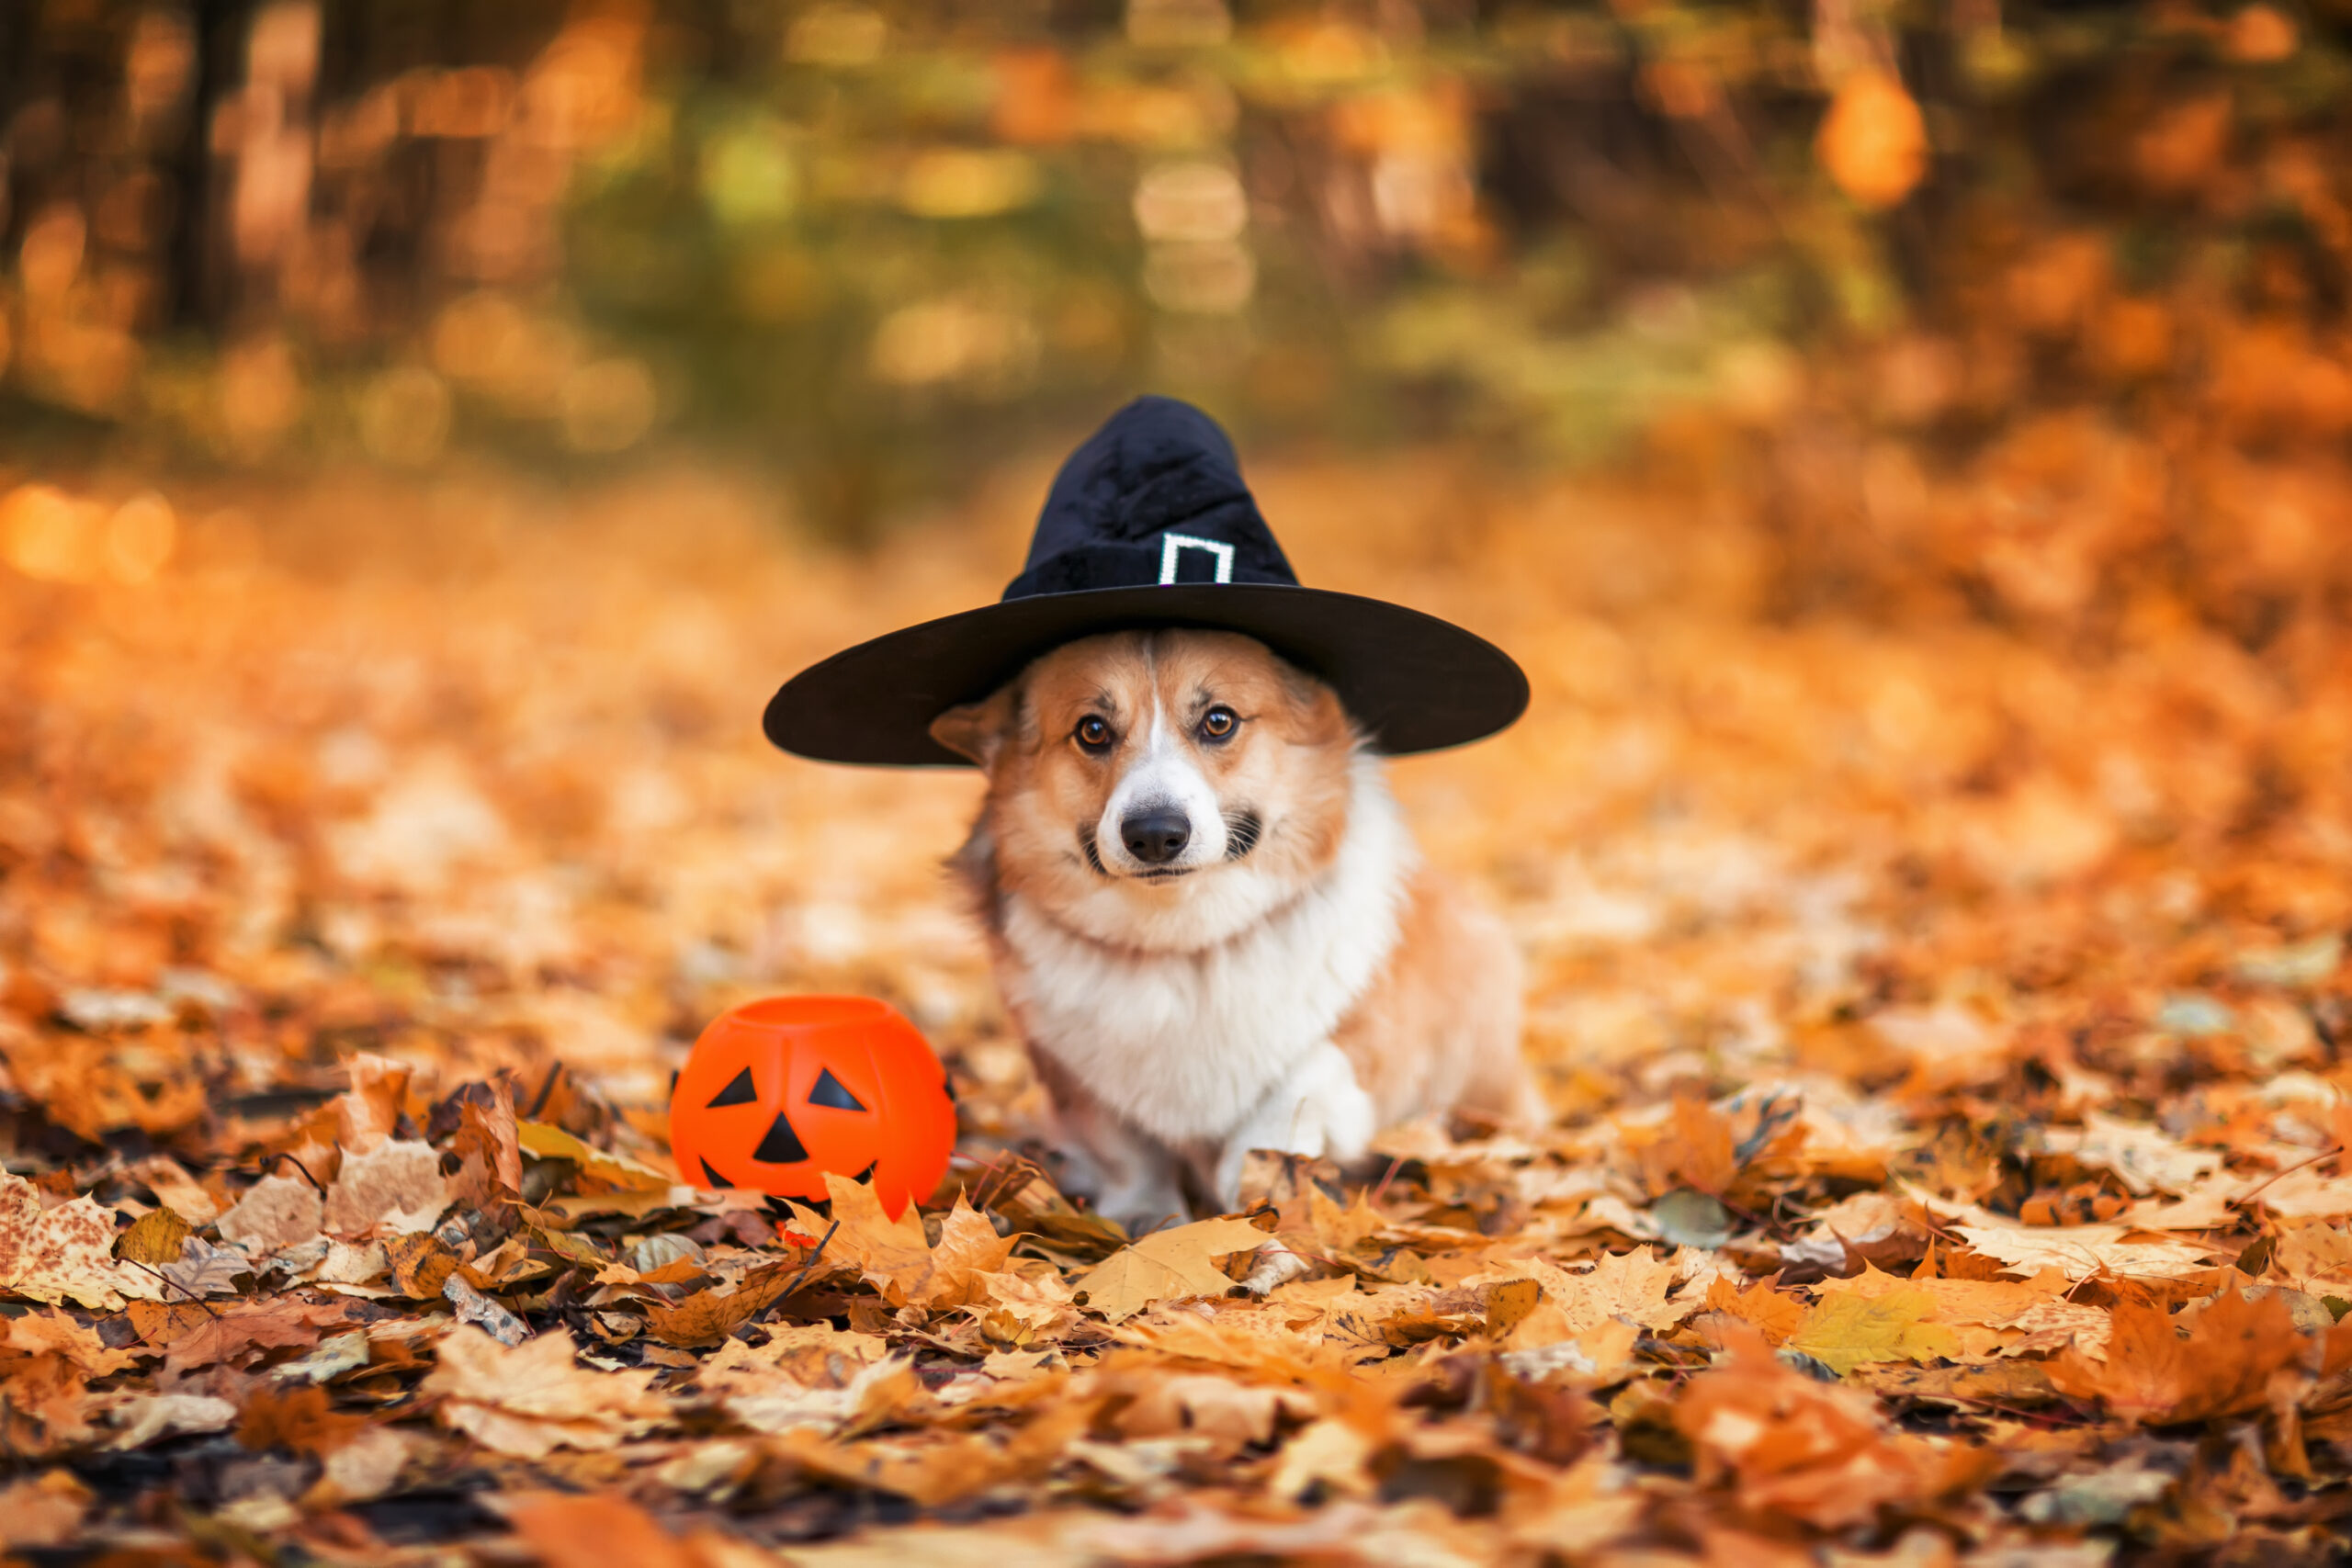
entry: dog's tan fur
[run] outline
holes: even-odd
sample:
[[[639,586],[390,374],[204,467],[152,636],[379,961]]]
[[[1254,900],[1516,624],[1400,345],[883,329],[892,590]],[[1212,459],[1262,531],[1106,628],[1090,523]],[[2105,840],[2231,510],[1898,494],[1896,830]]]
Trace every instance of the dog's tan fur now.
[[[1224,632],[1162,630],[1096,635],[1047,653],[990,698],[942,715],[933,735],[987,771],[988,794],[957,865],[984,915],[1001,984],[1065,1126],[1117,1218],[1148,1223],[1179,1189],[1219,1207],[1233,1202],[1242,1139],[1317,1155],[1355,1156],[1374,1125],[1460,1107],[1510,1121],[1544,1113],[1518,1052],[1521,979],[1514,946],[1498,924],[1418,862],[1372,760],[1334,693],[1250,638]],[[1182,871],[1148,866],[1102,836],[1141,791],[1188,804],[1195,836]],[[1084,720],[1101,719],[1113,742],[1091,750],[1076,736]],[[1203,721],[1213,707],[1233,715],[1231,734],[1213,740]]]

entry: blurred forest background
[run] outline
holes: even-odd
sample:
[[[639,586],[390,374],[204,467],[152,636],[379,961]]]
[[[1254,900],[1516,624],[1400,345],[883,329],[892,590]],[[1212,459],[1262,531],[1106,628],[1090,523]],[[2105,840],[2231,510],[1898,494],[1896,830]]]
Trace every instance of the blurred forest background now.
[[[1901,606],[1925,592],[1973,615],[2101,637],[2152,587],[2255,648],[2345,593],[2343,438],[2352,423],[2345,312],[2352,264],[2352,6],[1630,1],[1572,6],[1445,0],[1228,6],[1222,0],[1031,0],[986,6],[682,0],[22,0],[0,9],[0,461],[28,455],[268,471],[352,460],[416,470],[467,452],[592,478],[682,446],[774,468],[811,528],[854,540],[966,486],[990,458],[1065,441],[1122,397],[1147,388],[1200,399],[1260,447],[1289,436],[1356,450],[1433,438],[1464,443],[1501,471],[1633,457],[1657,473],[1731,478],[1772,540],[1775,606]],[[8,548],[35,576],[98,560],[47,493],[15,502]],[[169,523],[141,513],[112,547],[131,574]]]

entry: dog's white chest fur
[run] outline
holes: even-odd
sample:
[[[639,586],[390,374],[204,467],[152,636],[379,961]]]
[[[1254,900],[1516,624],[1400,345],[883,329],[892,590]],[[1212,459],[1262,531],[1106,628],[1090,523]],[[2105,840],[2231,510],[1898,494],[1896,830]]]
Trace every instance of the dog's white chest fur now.
[[[1297,897],[1229,938],[1194,952],[1141,953],[1109,946],[1074,933],[1013,894],[1003,904],[1004,987],[1034,1045],[1047,1052],[1102,1103],[1136,1126],[1170,1144],[1223,1139],[1237,1130],[1283,1078],[1329,1039],[1395,948],[1404,889],[1414,862],[1410,840],[1373,759],[1366,758],[1352,770],[1348,827],[1329,873]]]

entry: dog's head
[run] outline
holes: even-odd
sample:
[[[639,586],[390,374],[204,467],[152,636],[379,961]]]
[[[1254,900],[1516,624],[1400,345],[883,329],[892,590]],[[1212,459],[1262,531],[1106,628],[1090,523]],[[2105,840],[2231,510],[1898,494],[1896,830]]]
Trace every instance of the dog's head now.
[[[1357,734],[1334,692],[1250,638],[1232,633],[1176,629],[1104,634],[1068,644],[1042,657],[986,700],[946,711],[931,727],[937,741],[982,766],[990,783],[984,821],[999,882],[1038,900],[1060,919],[1096,939],[1151,949],[1187,948],[1219,941],[1261,916],[1331,863],[1345,832]]]

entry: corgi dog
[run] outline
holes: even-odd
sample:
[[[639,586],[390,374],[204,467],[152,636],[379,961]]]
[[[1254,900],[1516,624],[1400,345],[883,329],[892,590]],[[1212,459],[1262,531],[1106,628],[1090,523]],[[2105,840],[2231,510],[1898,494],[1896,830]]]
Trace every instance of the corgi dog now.
[[[1238,1207],[1245,1156],[1254,1148],[1351,1160],[1383,1124],[1460,1108],[1508,1122],[1540,1123],[1547,1115],[1519,1053],[1522,973],[1509,933],[1421,863],[1375,757],[1331,688],[1240,633],[1156,628],[1094,634],[1046,652],[988,697],[940,714],[931,737],[984,770],[987,794],[967,843],[951,863],[982,918],[1002,997],[1055,1107],[1071,1188],[1136,1235],[1196,1206],[1218,1213]]]

